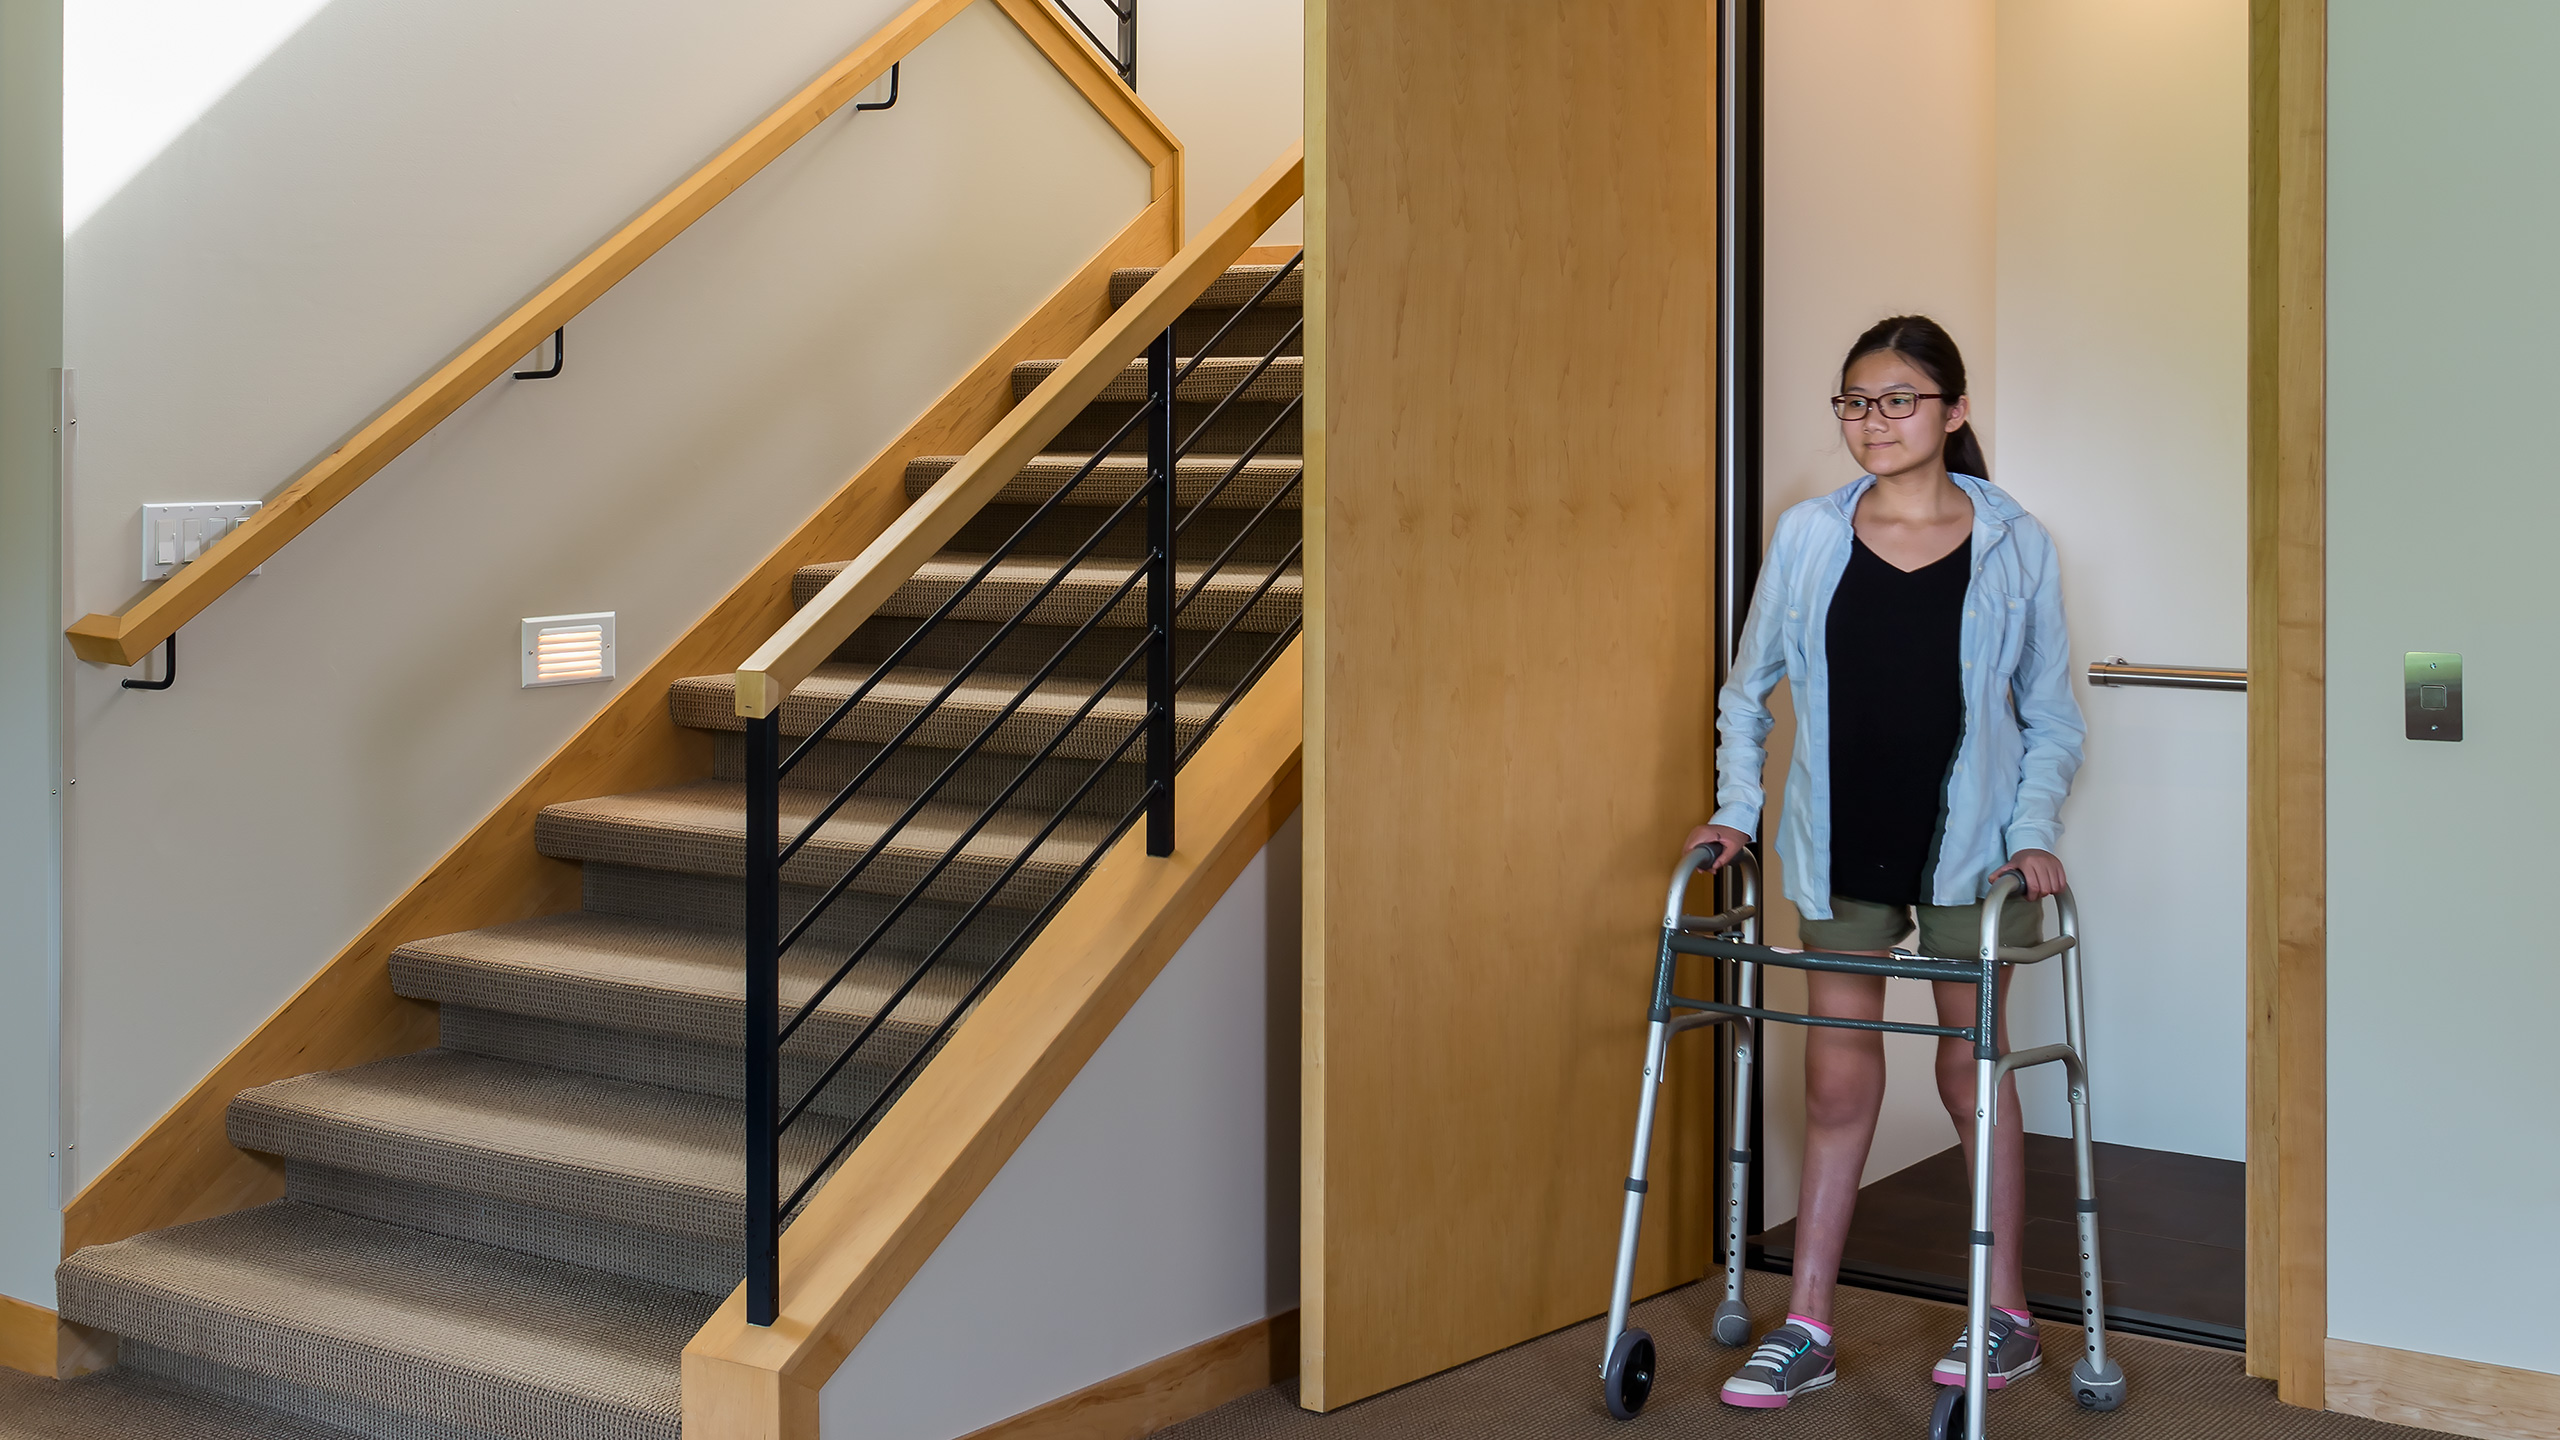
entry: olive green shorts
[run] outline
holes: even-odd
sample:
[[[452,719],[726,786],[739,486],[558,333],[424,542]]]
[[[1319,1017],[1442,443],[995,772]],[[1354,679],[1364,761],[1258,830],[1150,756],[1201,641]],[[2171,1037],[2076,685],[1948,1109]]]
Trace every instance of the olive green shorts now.
[[[1981,903],[1959,906],[1902,906],[1833,894],[1831,919],[1817,919],[1800,915],[1800,943],[1807,949],[1836,952],[1889,950],[1913,930],[1913,910],[1917,910],[1918,954],[1943,959],[1978,959],[1982,922]],[[2042,937],[2043,904],[2016,896],[2004,905],[2001,921],[2003,946],[2035,945]]]

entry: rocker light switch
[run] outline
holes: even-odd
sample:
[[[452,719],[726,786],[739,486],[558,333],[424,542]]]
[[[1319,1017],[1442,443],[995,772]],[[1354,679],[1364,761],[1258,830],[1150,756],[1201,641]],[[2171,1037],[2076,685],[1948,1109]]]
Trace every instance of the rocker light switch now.
[[[262,506],[260,501],[149,504],[142,507],[142,580],[164,579],[208,552]],[[262,573],[263,567],[249,573]]]
[[[2439,652],[2407,652],[2404,659],[2404,706],[2406,738],[2415,740],[2459,742],[2462,738],[2462,658],[2459,654]]]

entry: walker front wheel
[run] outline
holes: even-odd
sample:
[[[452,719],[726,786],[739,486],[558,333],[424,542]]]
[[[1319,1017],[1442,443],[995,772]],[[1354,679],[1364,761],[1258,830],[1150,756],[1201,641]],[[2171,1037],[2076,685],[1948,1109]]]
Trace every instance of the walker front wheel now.
[[[1609,1414],[1621,1421],[1633,1419],[1646,1405],[1654,1380],[1656,1353],[1654,1344],[1646,1331],[1630,1328],[1622,1333],[1612,1348],[1604,1372],[1604,1391]]]
[[[1965,1391],[1963,1386],[1941,1387],[1930,1423],[1930,1440],[1963,1440],[1966,1426]]]

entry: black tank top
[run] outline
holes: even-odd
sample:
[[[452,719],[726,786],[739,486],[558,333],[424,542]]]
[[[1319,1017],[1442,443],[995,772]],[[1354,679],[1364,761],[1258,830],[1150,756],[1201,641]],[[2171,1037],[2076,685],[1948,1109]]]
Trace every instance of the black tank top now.
[[[1913,572],[1900,571],[1857,540],[1831,601],[1826,626],[1829,686],[1832,892],[1889,905],[1930,903],[1924,872],[1940,817],[1946,779],[1965,726],[1960,654],[1963,608],[1971,570],[1970,537],[1953,552]]]

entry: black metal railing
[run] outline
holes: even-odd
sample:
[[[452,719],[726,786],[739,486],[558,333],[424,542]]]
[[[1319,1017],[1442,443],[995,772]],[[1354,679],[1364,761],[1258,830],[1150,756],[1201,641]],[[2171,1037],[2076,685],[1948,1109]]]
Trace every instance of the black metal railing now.
[[[1072,0],[1055,0],[1059,8],[1096,48],[1108,58],[1126,85],[1135,91],[1137,83],[1137,0],[1097,0],[1116,22],[1116,43],[1106,42],[1080,14]]]
[[[1148,855],[1173,853],[1176,770],[1301,629],[1296,592],[1272,599],[1304,553],[1288,500],[1303,487],[1303,463],[1265,454],[1303,413],[1299,386],[1280,402],[1266,379],[1304,333],[1303,313],[1279,332],[1231,385],[1217,382],[1244,358],[1217,356],[1220,346],[1278,327],[1273,300],[1303,258],[1290,259],[1199,344],[1180,320],[1147,346],[1143,396],[1115,425],[1107,388],[1053,446],[1091,457],[1029,511],[920,622],[873,618],[847,648],[879,651],[858,683],[785,752],[784,719],[808,716],[795,702],[745,724],[746,1275],[749,1322],[770,1325],[777,1314],[779,1233],[820,1181],[869,1130],[1106,851],[1143,814]],[[1128,448],[1143,436],[1143,473],[1088,531],[1075,503],[1102,473],[1129,474]],[[1010,488],[971,524],[988,538],[1006,527]],[[1223,468],[1195,451],[1253,433]],[[807,992],[783,1002],[786,958]],[[1068,551],[1062,560],[1027,557],[1034,541]]]

